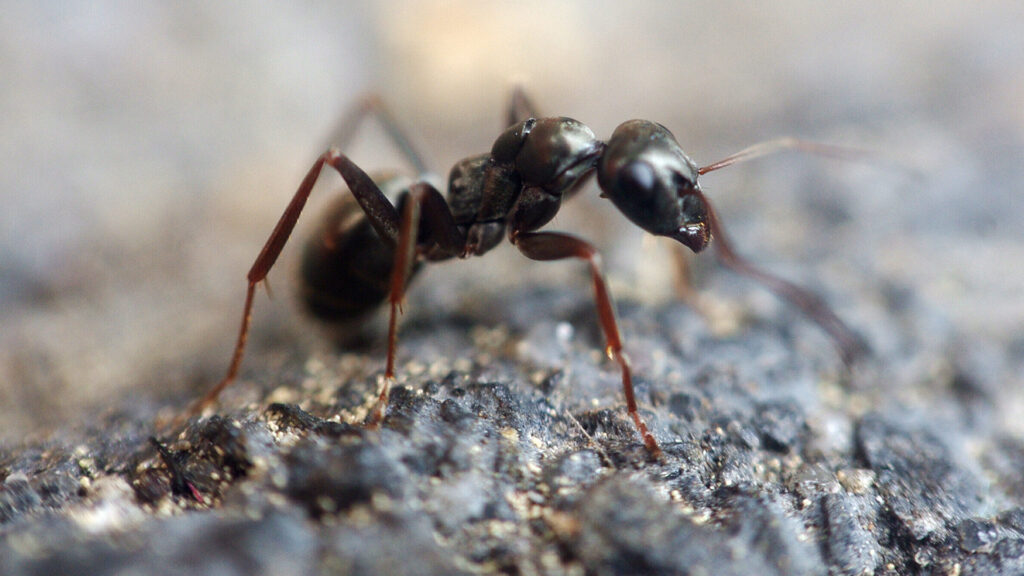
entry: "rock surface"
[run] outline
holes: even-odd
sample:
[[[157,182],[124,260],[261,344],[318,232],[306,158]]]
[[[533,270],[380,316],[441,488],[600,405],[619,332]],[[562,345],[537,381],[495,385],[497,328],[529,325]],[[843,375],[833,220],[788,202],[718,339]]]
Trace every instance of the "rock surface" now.
[[[584,1],[542,19],[463,6],[436,16],[380,14],[376,42],[361,42],[358,13],[294,17],[210,6],[204,15],[118,11],[124,21],[40,13],[30,26],[14,25],[31,10],[12,6],[3,24],[4,107],[5,161],[0,327],[0,576],[66,574],[603,574],[991,575],[1024,573],[1024,245],[1021,19],[1015,2],[974,6],[862,4],[829,12],[786,2],[806,23],[777,6],[745,18],[713,1],[700,14],[638,2],[603,13]],[[732,152],[738,142],[780,135],[819,135],[886,151],[886,161],[851,163],[785,155],[703,178],[739,250],[758,263],[819,292],[871,344],[873,355],[847,370],[817,327],[758,287],[699,259],[693,268],[700,310],[671,297],[670,255],[648,245],[588,189],[550,226],[592,237],[605,256],[643,416],[665,452],[652,460],[626,414],[618,370],[607,361],[583,266],[526,262],[506,246],[483,259],[432,266],[410,293],[400,339],[397,386],[379,429],[359,425],[373,401],[385,357],[379,333],[335,350],[259,293],[252,339],[241,377],[214,411],[171,434],[156,427],[222,375],[241,302],[242,276],[286,200],[267,191],[291,190],[309,158],[279,160],[282,153],[322,134],[324,95],[314,78],[339,73],[336,87],[351,89],[347,66],[392,61],[389,96],[415,85],[401,110],[453,159],[488,146],[493,132],[453,97],[494,88],[483,73],[467,84],[427,66],[420,77],[403,74],[402,62],[424,58],[416,41],[472,30],[499,37],[505,29],[560,38],[600,63],[559,72],[551,82],[579,107],[551,112],[592,115],[603,136],[634,109],[671,127],[687,145]],[[55,208],[78,202],[98,214],[95,234],[58,250],[69,217]],[[443,108],[453,133],[429,134]],[[190,95],[176,109],[159,97],[176,90]],[[627,51],[626,32],[651,41]],[[203,77],[188,76],[196,60],[210,67]],[[330,34],[310,23],[330,21]]]
[[[783,353],[795,343],[783,327],[803,321],[789,314],[723,340],[714,338],[697,315],[678,303],[655,309],[625,304],[620,315],[628,333],[648,348],[635,354],[642,410],[665,451],[663,460],[650,459],[620,405],[617,371],[595,354],[596,321],[569,311],[582,335],[562,342],[563,369],[538,368],[518,351],[552,344],[511,333],[490,344],[506,353],[483,353],[465,341],[465,329],[442,319],[407,327],[402,338],[403,373],[379,431],[349,424],[370,405],[378,373],[345,374],[342,363],[325,356],[299,369],[264,376],[265,400],[193,422],[160,453],[152,442],[151,414],[121,414],[59,440],[7,450],[0,457],[1,574],[116,573],[124,569],[165,574],[190,568],[200,573],[400,573],[785,574],[1010,573],[1024,565],[1024,509],[1012,470],[1024,465],[1018,443],[989,441],[963,419],[909,419],[884,399],[886,366],[878,361],[875,375],[840,382],[841,371],[826,341],[811,332],[804,355]],[[430,349],[446,339],[468,345],[469,367],[446,367],[448,354]],[[538,303],[517,315],[522,323],[543,323],[545,292],[532,292]],[[939,378],[928,386],[956,395],[950,381]],[[652,360],[657,345],[667,353],[660,368]],[[697,338],[690,352],[672,342]],[[997,461],[1005,479],[984,463]]]

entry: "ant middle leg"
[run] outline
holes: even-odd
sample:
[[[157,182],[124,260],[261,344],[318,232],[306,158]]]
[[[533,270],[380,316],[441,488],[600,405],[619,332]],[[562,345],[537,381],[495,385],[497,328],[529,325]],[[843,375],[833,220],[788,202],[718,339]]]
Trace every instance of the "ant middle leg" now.
[[[619,331],[613,302],[603,273],[600,255],[594,246],[579,238],[564,233],[548,232],[525,232],[512,235],[511,241],[527,258],[540,261],[548,261],[575,258],[586,260],[590,268],[599,320],[606,342],[606,356],[620,365],[624,393],[628,412],[643,440],[645,446],[653,457],[660,457],[662,452],[655,438],[649,431],[638,410],[632,381],[630,361],[623,348],[622,339]]]
[[[513,88],[506,111],[506,126],[511,126],[529,118],[537,118],[541,115],[521,84],[516,84]]]
[[[412,185],[407,193],[398,200],[402,211],[401,224],[396,244],[394,261],[389,287],[389,300],[390,310],[385,371],[376,402],[366,417],[365,424],[369,427],[376,427],[383,420],[389,398],[389,390],[395,379],[395,359],[397,347],[398,315],[402,313],[402,304],[404,293],[416,259],[420,256],[435,260],[447,259],[461,254],[466,238],[457,225],[446,201],[441,193],[428,183],[419,182]]]

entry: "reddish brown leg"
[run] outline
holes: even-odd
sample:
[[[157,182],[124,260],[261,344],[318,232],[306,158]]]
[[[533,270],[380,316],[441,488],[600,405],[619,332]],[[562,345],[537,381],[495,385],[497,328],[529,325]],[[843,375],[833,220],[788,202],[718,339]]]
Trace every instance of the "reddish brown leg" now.
[[[599,320],[606,339],[606,353],[609,358],[619,364],[622,374],[623,388],[628,412],[639,432],[648,451],[655,457],[661,457],[662,451],[639,414],[632,383],[630,363],[628,357],[623,349],[622,341],[617,324],[614,305],[603,274],[600,255],[592,245],[581,239],[570,235],[552,232],[535,232],[514,234],[512,241],[524,255],[533,260],[546,261],[574,258],[585,259],[589,264],[592,277]]]
[[[390,388],[394,381],[398,326],[397,320],[402,311],[404,292],[414,263],[418,255],[417,243],[422,228],[426,234],[420,245],[424,253],[440,258],[449,257],[460,253],[465,242],[442,195],[430,185],[420,182],[410,187],[409,193],[401,200],[402,214],[389,288],[389,299],[390,309],[386,367],[377,400],[364,422],[369,427],[377,427],[386,413]]]
[[[521,85],[517,84],[513,89],[508,106],[506,114],[506,126],[510,126],[532,117],[535,118],[540,117],[537,109],[531,99],[527,96],[525,91]]]
[[[342,176],[378,234],[386,240],[397,241],[399,234],[399,219],[397,211],[368,175],[337,150],[332,148],[321,156],[311,167],[249,271],[247,276],[248,284],[240,329],[230,365],[224,378],[173,422],[177,426],[186,419],[199,414],[215,403],[223,390],[235,380],[243,358],[249,330],[256,286],[264,280],[276,261],[293,230],[324,164],[334,167]]]
[[[694,284],[691,256],[686,249],[677,242],[667,243],[673,261],[674,277],[673,284],[676,296],[703,315],[705,314],[701,308],[699,292]]]
[[[390,280],[389,297],[390,310],[388,330],[387,358],[385,372],[377,400],[366,418],[365,423],[368,427],[376,428],[383,419],[389,398],[389,390],[394,381],[396,348],[397,344],[397,318],[402,311],[401,306],[405,288],[412,265],[415,260],[416,238],[418,233],[419,203],[407,197],[403,207],[401,225],[395,252],[395,259]]]
[[[374,93],[360,99],[353,108],[342,115],[342,121],[332,130],[328,145],[346,151],[364,120],[369,117],[375,118],[394,144],[415,169],[418,174],[425,174],[428,170],[421,154],[417,151],[408,135],[380,97]]]

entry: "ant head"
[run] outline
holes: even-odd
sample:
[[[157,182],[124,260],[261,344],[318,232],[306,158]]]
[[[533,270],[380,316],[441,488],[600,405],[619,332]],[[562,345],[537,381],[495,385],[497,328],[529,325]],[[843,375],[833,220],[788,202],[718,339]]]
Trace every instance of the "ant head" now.
[[[703,250],[711,239],[708,208],[697,182],[698,168],[685,154],[669,130],[659,124],[642,120],[631,120],[620,125],[609,140],[598,168],[598,182],[603,192],[630,221],[652,234],[674,238],[696,252]]]

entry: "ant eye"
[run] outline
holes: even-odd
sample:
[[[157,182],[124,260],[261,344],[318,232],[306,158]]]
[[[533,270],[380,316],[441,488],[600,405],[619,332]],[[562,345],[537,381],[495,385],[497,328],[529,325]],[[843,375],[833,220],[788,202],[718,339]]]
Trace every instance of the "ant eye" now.
[[[631,160],[614,167],[614,178],[610,186],[606,181],[602,186],[608,197],[623,214],[636,225],[653,234],[665,235],[674,233],[678,229],[679,198],[665,186],[664,180],[660,177],[655,166],[643,160]]]
[[[653,168],[648,164],[644,162],[631,162],[620,169],[618,177],[620,189],[636,193],[644,192],[647,196],[655,186],[656,179]]]

